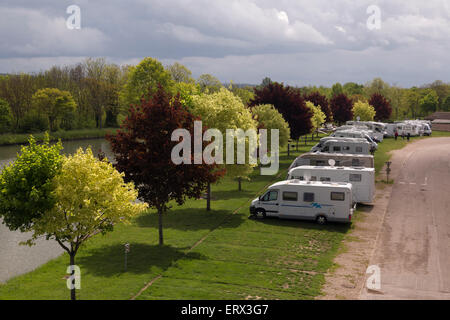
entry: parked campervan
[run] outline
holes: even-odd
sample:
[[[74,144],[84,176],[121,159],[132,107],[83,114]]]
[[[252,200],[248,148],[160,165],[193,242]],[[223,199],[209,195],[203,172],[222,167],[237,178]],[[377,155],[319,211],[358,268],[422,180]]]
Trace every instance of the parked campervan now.
[[[311,152],[341,153],[354,154],[369,154],[374,151],[369,143],[365,139],[351,138],[334,138],[321,141],[311,149]]]
[[[361,166],[363,167],[374,168],[374,158],[372,155],[352,154],[328,153],[324,153],[320,152],[314,153],[309,152],[300,155],[294,160],[289,168],[289,170],[296,167],[304,165],[321,166],[328,166],[330,159],[334,160],[334,166],[357,167]]]
[[[353,198],[353,202],[364,203],[372,203],[375,190],[375,168],[353,167],[319,166],[300,166],[290,170],[287,179],[297,179],[301,181],[305,180],[316,181],[347,182],[352,184]]]
[[[378,142],[382,142],[384,137],[386,133],[384,124],[376,122],[370,121],[347,121],[346,124],[349,125],[362,125],[366,126],[369,130],[373,131],[374,139]]]
[[[397,130],[399,135],[402,136],[402,135],[407,136],[409,132],[410,136],[417,136],[419,135],[419,131],[416,125],[415,125],[408,123],[404,122],[406,123],[398,123],[397,126]]]
[[[344,138],[359,138],[366,139],[371,145],[375,150],[378,149],[378,145],[367,133],[363,131],[351,130],[338,130],[334,132],[334,133],[330,135],[331,137]]]
[[[395,133],[395,132],[397,129],[397,123],[387,123],[386,126],[386,136],[389,137],[394,137]]]
[[[352,185],[348,183],[317,182],[293,180],[288,180],[275,183],[270,186],[266,192],[261,196],[253,200],[250,207],[250,215],[257,217],[275,216],[280,218],[313,220],[320,224],[324,224],[328,221],[345,222],[350,223],[354,209],[352,195]]]

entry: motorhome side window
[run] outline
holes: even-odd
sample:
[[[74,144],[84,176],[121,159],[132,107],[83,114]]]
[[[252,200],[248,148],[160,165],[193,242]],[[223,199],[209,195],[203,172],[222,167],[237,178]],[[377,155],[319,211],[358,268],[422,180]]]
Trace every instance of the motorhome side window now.
[[[323,181],[321,182],[326,181],[331,181],[331,178],[329,177],[320,177],[320,181]]]
[[[303,201],[306,202],[314,202],[314,193],[309,193],[305,192],[303,195]]]
[[[325,166],[326,162],[325,164],[325,160],[317,160],[315,164],[317,166]]]
[[[349,151],[350,149],[350,147],[348,146],[344,146],[343,149],[345,151]]]
[[[270,191],[268,192],[263,196],[261,200],[264,201],[273,201],[277,200],[278,196],[278,191]]]
[[[339,146],[334,146],[333,149],[333,151],[341,151],[341,147]]]
[[[362,153],[363,149],[362,151],[363,148],[359,146],[357,146],[355,150],[357,153]]]
[[[349,181],[352,182],[361,182],[361,174],[350,174],[349,177]]]
[[[283,192],[283,200],[286,201],[297,201],[298,199],[298,193],[296,192]]]
[[[315,176],[311,176],[310,181],[317,181],[317,177]]]
[[[359,159],[352,159],[352,166],[359,166],[360,164]]]
[[[331,200],[336,201],[344,201],[345,199],[345,193],[341,192],[331,192]]]

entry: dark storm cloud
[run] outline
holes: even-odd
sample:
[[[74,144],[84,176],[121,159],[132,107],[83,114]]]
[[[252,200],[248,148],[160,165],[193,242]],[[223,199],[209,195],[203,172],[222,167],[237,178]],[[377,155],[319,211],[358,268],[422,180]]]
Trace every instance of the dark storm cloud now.
[[[166,63],[180,61],[192,69],[195,75],[211,72],[224,81],[257,82],[266,75],[293,84],[329,84],[335,81],[355,81],[364,82],[376,76],[404,85],[417,84],[439,78],[448,82],[449,64],[450,5],[447,0],[413,1],[342,1],[304,0],[290,1],[216,0],[212,1],[200,0],[132,0],[128,1],[110,0],[37,1],[7,0],[0,3],[0,72],[23,71],[37,71],[55,64],[70,64],[90,56],[103,56],[116,63],[136,63],[145,56],[156,57]],[[82,30],[68,30],[65,25],[67,6],[75,4],[81,8]],[[366,25],[367,17],[366,8],[373,4],[380,6],[382,23],[380,30],[369,30]]]

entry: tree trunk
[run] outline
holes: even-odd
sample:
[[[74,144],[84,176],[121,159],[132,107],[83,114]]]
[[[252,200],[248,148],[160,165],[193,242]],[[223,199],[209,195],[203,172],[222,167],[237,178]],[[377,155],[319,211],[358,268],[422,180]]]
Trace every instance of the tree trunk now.
[[[71,276],[73,277],[72,281],[71,296],[71,300],[76,300],[75,283],[76,279],[75,278],[75,270],[72,270],[72,272]],[[71,266],[75,266],[75,253],[70,253],[70,264]]]
[[[163,210],[162,208],[158,208],[158,218],[159,236],[159,245],[162,246],[163,244],[163,225],[162,220],[163,214]]]
[[[238,177],[238,191],[242,191],[241,184],[241,177]]]
[[[291,143],[289,141],[288,144],[287,152],[288,158],[290,155],[290,147]]]
[[[211,187],[209,182],[208,181],[207,190],[207,211],[210,211],[211,209],[210,205],[211,197]]]
[[[299,139],[296,139],[296,151],[298,151]]]

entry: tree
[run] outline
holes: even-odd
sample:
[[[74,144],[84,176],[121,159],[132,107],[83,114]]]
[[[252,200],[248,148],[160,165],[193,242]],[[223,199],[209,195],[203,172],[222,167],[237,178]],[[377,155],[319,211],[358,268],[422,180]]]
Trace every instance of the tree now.
[[[353,119],[356,120],[358,116],[360,121],[373,121],[376,113],[374,107],[368,104],[367,102],[358,101],[353,104],[352,113],[353,111]]]
[[[224,136],[227,129],[241,129],[245,131],[252,129],[256,130],[257,126],[257,122],[253,120],[250,110],[245,107],[240,99],[231,93],[228,89],[223,88],[218,92],[210,94],[205,94],[193,97],[193,105],[190,112],[202,119],[203,124],[209,128],[218,129]],[[236,164],[235,160],[235,164],[225,164],[227,175],[237,178],[239,182],[239,187],[242,178],[247,179],[256,164],[250,164],[249,161],[245,161],[245,164]],[[224,150],[224,157],[226,157],[226,150]],[[248,151],[253,153],[253,150]],[[236,150],[236,142],[235,147]]]
[[[411,88],[406,90],[406,91],[403,98],[406,105],[408,109],[407,109],[410,114],[410,116],[414,119],[418,116],[419,112],[419,105],[420,107],[419,101],[421,97],[420,98],[420,93],[418,88],[417,87],[413,87]]]
[[[94,157],[90,148],[84,152],[81,148],[72,156],[68,156],[63,159],[61,171],[54,178],[55,189],[53,193],[57,203],[49,210],[44,211],[42,216],[34,220],[32,238],[26,242],[31,246],[38,237],[43,236],[47,239],[54,239],[70,255],[70,265],[74,267],[76,255],[80,247],[91,237],[98,232],[104,234],[113,230],[114,225],[128,222],[130,218],[135,216],[144,210],[147,206],[142,203],[136,203],[137,193],[132,183],[125,183],[123,177],[107,160],[101,161]],[[75,288],[71,288],[71,299],[75,300]]]
[[[312,126],[311,121],[312,113],[306,106],[305,101],[299,92],[297,92],[288,86],[286,87],[282,84],[275,82],[261,88],[255,88],[255,98],[250,101],[250,106],[254,106],[262,104],[271,104],[280,112],[289,125],[292,139],[298,140],[301,135],[308,134],[311,130]]]
[[[334,84],[331,89],[331,96],[332,98],[336,96],[344,93],[342,85],[338,82]]]
[[[12,114],[8,102],[0,98],[0,134],[8,132],[11,128],[12,122]]]
[[[8,228],[12,230],[19,230],[23,232],[31,230],[34,220],[39,219],[46,211],[51,209],[54,205],[56,200],[54,195],[55,185],[53,179],[60,171],[62,164],[62,157],[60,153],[62,146],[60,142],[53,145],[49,145],[49,137],[47,133],[42,144],[37,145],[33,137],[30,136],[28,146],[23,146],[17,159],[12,163],[3,168],[0,178],[0,215]]]
[[[229,89],[235,95],[240,98],[244,105],[247,106],[249,103],[254,97],[253,87],[247,86],[243,88],[242,88],[235,86],[231,81]]]
[[[437,111],[437,110],[439,103],[439,98],[435,90],[431,89],[428,89],[426,93],[419,101],[420,108],[423,112],[424,115]]]
[[[332,112],[330,108],[328,100],[326,96],[317,91],[314,91],[304,96],[304,99],[311,102],[315,105],[320,107],[322,111],[326,116],[326,122],[333,122],[333,117]]]
[[[364,86],[353,82],[348,82],[344,84],[343,89],[343,93],[344,93],[349,96],[356,95],[362,95],[363,93]]]
[[[133,181],[138,189],[139,199],[145,202],[151,207],[157,209],[159,230],[159,244],[163,246],[163,214],[167,211],[169,201],[174,200],[180,205],[184,203],[187,198],[199,198],[209,183],[215,182],[222,173],[218,171],[215,165],[199,164],[175,164],[172,160],[171,153],[177,142],[171,140],[173,131],[181,128],[185,129],[193,136],[194,121],[198,119],[191,114],[181,103],[178,95],[174,97],[159,85],[158,91],[150,95],[139,104],[131,107],[129,114],[115,135],[107,135],[107,139],[111,142],[111,147],[116,159],[116,168],[125,174],[126,181]],[[193,157],[184,154],[189,160]],[[188,146],[192,147],[194,141]]]
[[[192,73],[188,68],[181,64],[177,62],[173,63],[175,64],[170,65],[166,68],[168,72],[171,76],[172,80],[178,83],[182,82],[186,83],[190,83],[195,82],[193,78],[192,77]]]
[[[311,132],[313,133],[315,132],[325,123],[326,117],[325,115],[319,106],[314,105],[312,102],[308,101],[307,100],[306,105],[311,111],[313,115],[312,115],[311,119],[312,127]]]
[[[367,83],[366,84],[364,90],[367,97],[371,97],[372,95],[376,93],[380,94],[384,96],[388,96],[389,90],[390,87],[388,83],[384,82],[381,78],[374,78],[373,80]]]
[[[74,112],[76,109],[76,105],[71,95],[68,91],[62,91],[58,89],[54,88],[45,88],[37,91],[32,97],[32,102],[33,106],[38,112],[43,114],[47,117],[51,131],[56,131],[58,128],[58,121],[68,114]]]
[[[129,72],[128,79],[122,90],[121,95],[122,104],[128,106],[139,103],[144,94],[151,94],[157,91],[159,85],[168,90],[172,89],[173,83],[170,75],[159,61],[150,57],[146,57],[136,66],[131,68]]]
[[[449,112],[450,110],[450,95],[448,95],[445,99],[442,106],[442,111],[444,111]]]
[[[351,120],[353,116],[352,109],[352,103],[350,99],[344,94],[339,94],[331,99],[330,102],[330,106],[333,113],[333,117],[335,122],[339,124],[345,123],[346,121]]]
[[[267,129],[267,141],[271,141],[271,129],[279,129],[279,146],[284,148],[287,144],[290,136],[290,129],[288,124],[279,112],[271,105],[265,104],[267,105],[262,105],[254,106],[251,110],[254,118],[258,123],[258,129]]]
[[[369,104],[374,107],[375,111],[376,111],[375,118],[376,121],[382,121],[386,120],[390,118],[392,111],[392,107],[391,109],[390,103],[384,96],[378,93],[373,93],[369,101]]]
[[[209,74],[204,74],[200,75],[196,82],[199,85],[202,92],[207,92],[211,93],[218,92],[222,87],[222,83],[215,77]]]
[[[273,82],[270,77],[265,77],[262,81],[260,87],[264,87],[272,83],[273,83]]]

